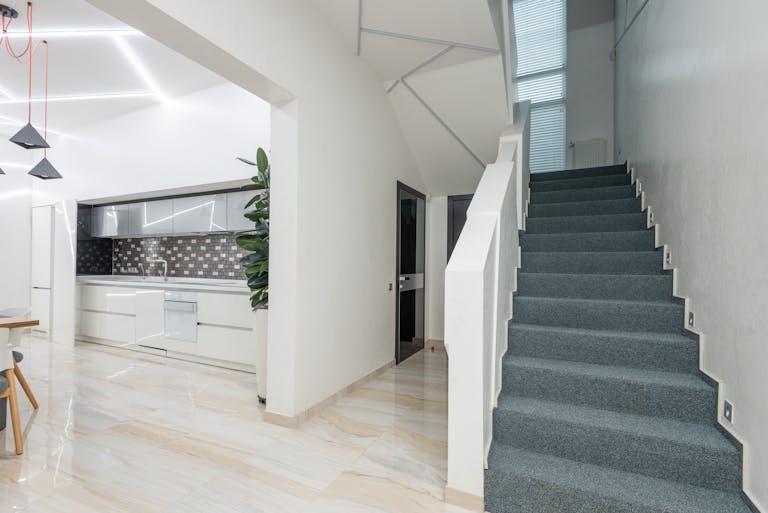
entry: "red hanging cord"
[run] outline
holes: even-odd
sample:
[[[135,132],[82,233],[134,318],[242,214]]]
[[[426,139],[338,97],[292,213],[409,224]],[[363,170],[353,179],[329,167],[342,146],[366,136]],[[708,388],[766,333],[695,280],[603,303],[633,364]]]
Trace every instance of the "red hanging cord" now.
[[[45,46],[45,90],[44,113],[44,138],[47,143],[47,135],[48,113],[48,91],[49,79],[48,81],[49,73],[49,46],[46,40],[41,41]],[[44,150],[44,157],[47,157],[47,147]]]
[[[28,50],[30,50],[28,59],[29,65],[28,104],[28,121],[31,125],[32,99],[33,59],[34,52],[32,49],[32,14],[31,3],[28,3]]]

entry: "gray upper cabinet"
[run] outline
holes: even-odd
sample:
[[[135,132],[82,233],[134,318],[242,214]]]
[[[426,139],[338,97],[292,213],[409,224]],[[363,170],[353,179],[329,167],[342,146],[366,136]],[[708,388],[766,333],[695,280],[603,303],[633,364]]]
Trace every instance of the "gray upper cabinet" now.
[[[120,205],[96,207],[93,209],[92,226],[92,236],[97,237],[125,237],[129,235],[130,229],[130,204]]]
[[[198,196],[173,199],[173,233],[180,234],[205,233],[227,231],[227,199],[226,194],[215,194],[217,195]]]
[[[173,204],[172,200],[156,200],[130,204],[130,235],[136,237],[162,235],[168,235],[173,234]]]
[[[112,238],[131,237],[135,238],[168,235],[183,235],[232,231],[252,230],[255,224],[244,217],[245,206],[255,193],[254,191],[239,191],[228,193],[167,199],[94,207],[91,212],[90,236],[95,237]]]
[[[241,191],[228,193],[227,223],[227,229],[230,231],[239,231],[254,229],[254,223],[244,217],[245,210],[245,206],[256,193],[256,191]]]

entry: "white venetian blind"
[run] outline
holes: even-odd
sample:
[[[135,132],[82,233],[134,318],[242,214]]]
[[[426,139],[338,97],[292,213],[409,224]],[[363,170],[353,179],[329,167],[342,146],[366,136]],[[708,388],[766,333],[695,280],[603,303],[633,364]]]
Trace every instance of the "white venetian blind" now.
[[[517,80],[519,99],[532,101],[530,167],[532,172],[564,169],[566,162],[566,145],[565,122],[567,29],[566,18],[566,0],[513,0],[513,10],[518,59]]]

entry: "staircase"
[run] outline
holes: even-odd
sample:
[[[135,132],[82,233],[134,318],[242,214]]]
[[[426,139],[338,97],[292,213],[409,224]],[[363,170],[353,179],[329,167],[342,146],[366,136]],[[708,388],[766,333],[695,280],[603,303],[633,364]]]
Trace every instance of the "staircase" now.
[[[522,260],[509,335],[509,350],[503,362],[503,388],[493,420],[493,441],[486,478],[486,510],[492,513],[749,513],[741,497],[741,459],[739,450],[716,429],[717,391],[698,375],[698,343],[684,335],[684,306],[672,297],[672,275],[662,269],[662,252],[655,248],[654,231],[647,229],[646,218],[625,165],[531,175],[531,205],[525,233],[521,234]]]

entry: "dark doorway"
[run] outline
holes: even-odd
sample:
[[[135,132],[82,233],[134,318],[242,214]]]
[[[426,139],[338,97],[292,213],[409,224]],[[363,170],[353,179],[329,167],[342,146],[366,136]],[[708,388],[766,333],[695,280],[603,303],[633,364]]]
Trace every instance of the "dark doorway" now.
[[[423,194],[399,182],[397,186],[397,268],[396,272],[398,288],[397,299],[396,340],[395,359],[398,364],[420,350],[424,348],[425,324],[425,239],[426,200]]]
[[[447,225],[448,229],[447,238],[447,256],[449,261],[460,234],[466,222],[467,211],[474,195],[465,195],[449,196],[448,200]]]

